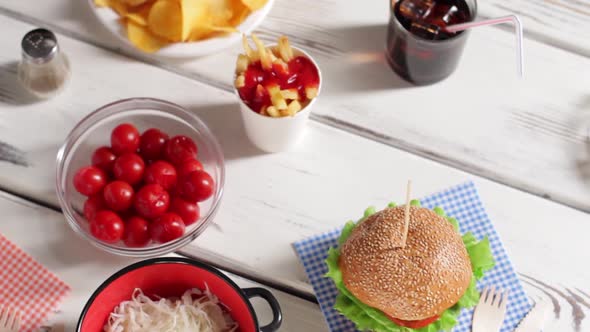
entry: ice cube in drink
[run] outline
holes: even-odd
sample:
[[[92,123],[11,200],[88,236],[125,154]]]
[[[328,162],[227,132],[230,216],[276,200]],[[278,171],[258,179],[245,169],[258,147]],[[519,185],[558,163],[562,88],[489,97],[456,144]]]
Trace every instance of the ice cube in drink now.
[[[470,12],[464,0],[399,0],[394,10],[396,16],[402,25],[409,31],[420,37],[431,40],[435,39],[439,40],[451,38],[457,34],[448,32],[443,29],[448,25],[463,23],[470,20]]]
[[[399,13],[407,19],[410,20],[419,20],[427,16],[435,5],[435,0],[402,0],[399,6]]]
[[[458,7],[454,5],[452,6],[446,10],[446,12],[442,17],[442,21],[446,24],[444,25],[449,25],[457,18],[456,15],[459,15],[458,11],[459,11]]]
[[[439,26],[432,24],[422,20],[422,21],[413,21],[410,28],[410,32],[415,35],[424,38],[424,39],[435,40],[437,39],[441,29]]]

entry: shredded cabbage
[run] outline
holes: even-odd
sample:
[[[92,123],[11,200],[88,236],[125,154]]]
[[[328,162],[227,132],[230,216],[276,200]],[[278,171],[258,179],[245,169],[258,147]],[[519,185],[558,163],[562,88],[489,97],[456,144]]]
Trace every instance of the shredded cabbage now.
[[[474,307],[479,300],[479,294],[476,287],[476,281],[483,277],[483,273],[494,267],[495,263],[492,254],[488,237],[478,241],[472,233],[468,232],[461,237],[466,247],[473,268],[473,277],[468,288],[457,304],[443,312],[438,320],[420,329],[414,329],[398,326],[382,312],[363,303],[354,296],[345,286],[342,279],[342,274],[338,264],[340,253],[340,248],[330,248],[326,262],[328,269],[327,277],[332,279],[338,291],[334,308],[353,322],[359,331],[388,332],[427,332],[450,331],[456,325],[461,309]],[[345,243],[357,224],[376,212],[375,208],[370,207],[365,212],[363,217],[358,222],[350,221],[345,225],[338,240],[339,245]],[[436,213],[444,217],[459,231],[457,220],[447,216],[442,208],[438,207],[432,210]],[[412,200],[411,205],[420,206],[419,200]],[[388,207],[395,207],[395,203],[390,203]]]
[[[131,300],[122,302],[113,310],[104,328],[104,332],[233,332],[238,329],[238,325],[223,308],[217,297],[210,292],[207,287],[204,292],[196,288],[185,291],[180,298],[161,298],[154,301],[143,293],[141,289],[135,288]]]

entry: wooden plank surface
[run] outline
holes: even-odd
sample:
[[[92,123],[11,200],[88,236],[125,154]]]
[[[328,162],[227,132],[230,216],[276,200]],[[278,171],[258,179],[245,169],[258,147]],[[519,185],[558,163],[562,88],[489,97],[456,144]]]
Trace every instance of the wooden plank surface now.
[[[520,0],[516,1],[506,0],[484,0],[478,2],[480,13],[486,17],[495,17],[510,14],[518,14],[524,22],[527,36],[566,50],[571,52],[590,57],[590,2],[586,0]]]
[[[71,287],[71,292],[60,307],[59,311],[45,323],[45,332],[59,332],[74,331],[80,314],[87,300],[97,287],[110,276],[122,268],[137,261],[135,260],[114,256],[101,252],[76,236],[66,225],[63,215],[4,193],[0,192],[0,209],[3,213],[3,217],[0,221],[0,233],[6,237],[37,260]],[[283,311],[284,321],[281,331],[295,331],[328,332],[327,327],[316,304],[276,290],[270,289],[279,301]],[[263,301],[252,301],[260,320],[262,324],[271,320],[270,310]],[[230,274],[228,275],[241,287],[267,287]]]
[[[324,73],[325,87],[312,119],[467,171],[522,190],[586,211],[590,211],[590,195],[588,137],[585,122],[590,123],[590,107],[587,87],[590,74],[590,59],[575,54],[584,54],[584,49],[568,52],[532,38],[526,41],[526,76],[524,80],[515,78],[514,37],[508,30],[485,28],[473,32],[467,45],[460,68],[451,78],[434,86],[415,88],[403,82],[390,71],[382,57],[388,11],[386,2],[368,2],[350,1],[344,5],[331,0],[312,1],[308,0],[279,1],[258,32],[266,40],[273,40],[280,32],[290,35],[295,44],[311,52],[318,60]],[[70,36],[112,49],[118,48],[109,34],[100,27],[82,3],[57,0],[38,2],[2,0],[0,4],[3,14],[54,28]],[[167,62],[138,57],[170,71],[230,91],[232,78],[231,66],[238,51],[237,46],[221,54],[185,62]],[[564,31],[578,30],[585,2],[560,0],[545,1],[525,0],[509,6],[539,16],[545,11],[558,12],[555,6],[576,7],[552,16],[552,24],[563,23]],[[507,1],[497,0],[480,4],[482,15],[499,15],[498,8],[507,7]],[[5,41],[6,52],[17,51],[18,39],[27,29],[16,29]],[[584,47],[577,39],[585,34],[562,33],[560,39]],[[66,51],[77,52],[76,48],[63,47]],[[83,68],[77,74],[88,70]]]
[[[0,146],[12,162],[2,164],[0,182],[10,190],[50,203],[54,202],[52,183],[54,153],[69,128],[86,113],[108,101],[138,94],[162,97],[183,104],[204,117],[219,137],[229,159],[227,196],[215,226],[186,251],[210,259],[214,259],[232,269],[249,272],[254,276],[305,292],[310,292],[288,243],[339,225],[346,220],[355,216],[369,204],[383,204],[391,199],[401,199],[401,194],[391,188],[402,188],[406,177],[420,178],[418,196],[467,179],[468,175],[385,146],[317,124],[310,125],[310,134],[303,145],[291,154],[275,155],[261,155],[247,144],[240,126],[232,96],[108,53],[62,37],[70,51],[72,61],[77,67],[73,85],[65,95],[45,103],[25,104],[16,90],[10,90],[1,107],[2,138],[11,144]],[[588,270],[578,264],[589,259],[584,243],[588,230],[587,215],[475,177],[485,202],[533,298],[541,298],[552,303],[555,317],[549,331],[587,331],[589,323],[584,318],[588,308]],[[19,53],[9,47],[29,26],[3,19],[8,39],[2,58],[5,79],[14,73],[14,61]],[[226,246],[228,236],[235,240],[231,249]],[[142,74],[140,83],[128,73]],[[92,66],[98,58],[104,66]],[[116,72],[120,80],[108,80]],[[47,212],[43,211],[36,216],[46,218]],[[4,84],[3,88],[17,88],[13,85]],[[32,218],[31,212],[26,212],[26,220]],[[70,313],[67,319],[72,320],[76,313]],[[166,91],[159,91],[161,86],[169,87]],[[9,234],[11,227],[1,231]]]
[[[420,196],[466,180],[468,174],[339,130],[316,123],[310,124],[308,136],[299,148],[289,153],[266,155],[253,148],[243,133],[234,96],[187,79],[101,50],[74,40],[62,38],[63,47],[71,50],[70,60],[76,69],[67,93],[49,101],[29,104],[0,104],[2,130],[0,138],[22,154],[22,161],[0,163],[0,184],[7,189],[57,207],[54,191],[54,161],[56,152],[67,133],[77,121],[94,109],[113,100],[132,96],[147,95],[166,99],[184,106],[204,119],[219,139],[226,156],[227,168],[226,195],[215,226],[195,243],[204,256],[216,254],[221,261],[227,260],[226,268],[236,267],[254,271],[269,271],[267,278],[308,291],[289,244],[303,237],[340,225],[357,214],[370,204],[383,204],[390,199],[399,199],[404,181],[410,177],[418,179],[416,196]],[[568,219],[572,227],[589,228],[586,214],[563,208],[479,178],[474,177],[488,198],[486,202],[494,213],[504,211],[503,205],[496,203],[508,196],[513,200],[525,200],[523,207],[514,207],[523,217],[529,213],[547,224],[545,236],[551,235],[549,215],[562,211],[571,215]],[[4,26],[8,36],[15,36],[15,31],[28,29],[25,24],[14,21]],[[512,234],[511,228],[521,224],[530,228],[532,221],[508,223],[505,233]],[[232,238],[235,247],[228,248],[223,239]],[[2,62],[18,55],[4,53]],[[535,209],[531,209],[529,201],[534,202]],[[277,248],[270,252],[265,248]]]
[[[510,253],[515,265],[529,283],[528,290],[535,296],[553,296],[560,306],[558,326],[569,326],[575,322],[572,315],[584,310],[583,294],[588,292],[589,271],[578,264],[590,258],[584,244],[590,225],[586,214],[538,198],[407,153],[318,123],[310,123],[308,136],[300,147],[289,153],[270,155],[262,154],[249,145],[241,127],[234,96],[173,74],[123,58],[67,38],[61,38],[63,45],[70,50],[70,60],[76,69],[69,91],[52,101],[29,104],[1,104],[2,140],[9,142],[15,151],[21,151],[24,162],[4,163],[0,164],[0,183],[19,194],[55,205],[53,186],[53,161],[57,148],[71,127],[88,112],[111,100],[137,95],[149,95],[167,99],[185,106],[202,117],[210,126],[219,139],[227,158],[227,181],[225,198],[214,225],[183,252],[209,260],[227,269],[306,294],[313,293],[290,246],[293,241],[342,225],[346,220],[357,217],[368,205],[384,206],[390,200],[401,200],[405,181],[414,178],[417,197],[472,178],[480,189],[485,203]],[[11,37],[16,31],[28,29],[25,24],[13,21],[4,25]],[[3,62],[16,56],[4,53]],[[579,330],[585,327],[583,319],[579,324]],[[578,296],[569,295],[568,289]]]
[[[60,308],[44,326],[44,332],[64,332],[73,330],[83,306],[94,289],[111,274],[134,261],[102,253],[81,240],[67,227],[63,215],[4,193],[0,193],[0,208],[3,212],[3,217],[0,223],[0,232],[38,260],[72,287],[72,291]],[[548,275],[536,277],[521,272],[521,278],[530,297],[537,302],[542,302],[553,308],[546,331],[590,331],[590,323],[585,316],[589,314],[588,301],[589,289],[587,283],[579,287],[569,280],[565,282],[555,281],[551,274],[560,274],[564,264],[557,259],[547,259],[542,261]],[[285,316],[284,331],[328,331],[316,305],[273,289],[280,302]],[[546,248],[530,254],[529,259],[514,261],[519,266],[538,263],[538,259],[530,259],[530,257],[544,257],[554,249],[546,244],[541,244]],[[257,286],[252,282],[232,275],[231,277],[242,287]],[[256,310],[261,316],[262,321],[268,318],[266,309],[259,303],[255,303]],[[531,233],[529,229],[514,237],[518,243],[532,239],[523,234]],[[587,276],[580,276],[580,281],[586,282]],[[539,248],[536,243],[541,241],[533,239],[534,247]],[[567,214],[561,215],[565,218],[571,217]],[[566,224],[562,226],[569,229],[570,225]]]

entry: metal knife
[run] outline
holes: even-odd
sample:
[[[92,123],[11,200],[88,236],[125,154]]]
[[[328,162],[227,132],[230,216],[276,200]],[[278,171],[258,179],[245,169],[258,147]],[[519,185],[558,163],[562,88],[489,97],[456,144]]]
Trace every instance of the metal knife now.
[[[521,321],[517,327],[514,332],[540,332],[543,328],[549,315],[550,310],[550,306],[545,302],[538,302]]]

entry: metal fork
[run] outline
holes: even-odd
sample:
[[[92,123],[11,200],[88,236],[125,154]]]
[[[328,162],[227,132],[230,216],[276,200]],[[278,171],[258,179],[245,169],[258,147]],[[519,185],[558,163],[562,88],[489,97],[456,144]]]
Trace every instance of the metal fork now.
[[[502,326],[506,312],[509,293],[503,290],[492,286],[493,287],[487,287],[482,291],[479,302],[474,312],[472,327],[472,332],[498,332]]]
[[[0,332],[18,332],[20,327],[21,316],[19,312],[10,308],[6,307],[0,307]]]

